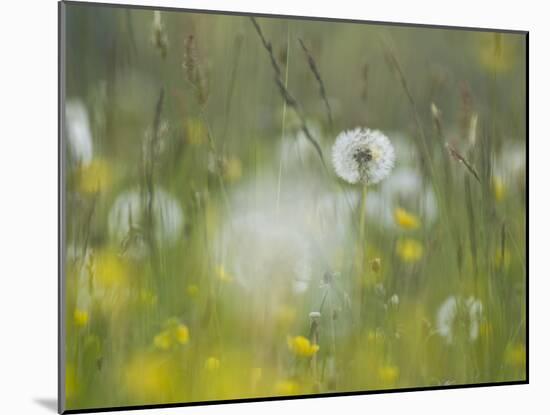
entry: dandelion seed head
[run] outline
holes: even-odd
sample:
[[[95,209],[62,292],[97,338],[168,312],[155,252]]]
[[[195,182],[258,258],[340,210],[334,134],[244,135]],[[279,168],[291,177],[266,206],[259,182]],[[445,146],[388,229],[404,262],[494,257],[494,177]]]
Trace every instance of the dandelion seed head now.
[[[319,320],[321,316],[321,313],[319,312],[314,311],[309,313],[309,316],[311,320]]]
[[[449,344],[452,342],[452,324],[456,316],[456,298],[453,296],[451,296],[442,304],[438,311],[437,318],[437,328],[439,335],[445,338]]]
[[[478,338],[483,307],[481,301],[471,296],[466,299],[454,296],[450,296],[443,303],[438,310],[436,324],[438,334],[445,339],[448,344],[452,343],[457,333],[458,329],[463,328],[470,342],[474,341]]]
[[[233,215],[223,228],[219,238],[220,249],[217,253],[220,263],[224,265],[224,272],[216,271],[218,277],[223,281],[234,280],[242,287],[250,291],[258,293],[265,293],[268,289],[271,299],[276,302],[274,292],[285,287],[291,288],[293,293],[298,294],[305,292],[309,286],[312,276],[314,263],[313,254],[308,240],[293,228],[290,223],[274,214],[255,210],[240,212]]]
[[[135,229],[141,229],[145,224],[146,219],[144,211],[148,201],[140,193],[139,189],[130,189],[119,194],[110,209],[108,216],[108,225],[110,234],[115,240],[124,242],[129,239],[132,248],[128,253],[137,257],[144,255],[145,247],[141,246],[140,232]],[[174,196],[158,186],[153,194],[152,212],[155,228],[155,236],[158,243],[174,244],[181,235],[185,218],[179,202]]]
[[[375,184],[387,177],[393,168],[395,163],[395,154],[393,146],[387,137],[381,131],[362,128],[355,128],[357,129],[345,131],[339,134],[332,148],[332,160],[335,171],[338,176],[344,180],[352,184],[361,183],[365,185]]]
[[[70,153],[75,162],[79,162],[83,164],[87,164],[91,162],[93,157],[93,140],[88,112],[82,100],[78,99],[69,99],[66,104],[67,141],[69,146]]]

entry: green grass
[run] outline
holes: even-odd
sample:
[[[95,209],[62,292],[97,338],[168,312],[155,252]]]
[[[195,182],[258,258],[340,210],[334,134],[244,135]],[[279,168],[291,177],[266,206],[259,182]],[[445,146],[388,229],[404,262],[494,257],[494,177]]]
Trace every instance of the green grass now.
[[[162,12],[162,25],[153,30],[153,12],[70,5],[67,9],[67,100],[83,104],[89,123],[68,115],[66,187],[66,402],[69,409],[334,392],[525,380],[526,326],[525,36],[519,35],[376,25],[257,18],[259,30],[245,17]],[[379,129],[389,136],[398,154],[392,175],[379,184],[364,188],[341,181],[332,169],[330,150],[339,132],[359,126]],[[90,130],[94,152],[87,158],[72,147],[72,124]],[[453,315],[441,323],[444,303]]]

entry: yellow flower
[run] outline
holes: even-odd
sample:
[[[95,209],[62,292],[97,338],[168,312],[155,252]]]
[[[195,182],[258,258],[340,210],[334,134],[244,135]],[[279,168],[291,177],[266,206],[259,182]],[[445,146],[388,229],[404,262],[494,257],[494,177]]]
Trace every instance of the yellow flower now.
[[[411,213],[410,213],[403,209],[398,207],[394,211],[394,218],[397,224],[402,228],[408,230],[414,230],[420,228],[420,221],[418,217]]]
[[[187,120],[185,126],[186,136],[186,140],[188,144],[193,145],[199,145],[203,143],[207,140],[207,131],[204,125],[201,120],[191,118]]]
[[[378,371],[378,375],[380,379],[384,384],[389,385],[394,385],[397,380],[399,376],[399,371],[398,367],[390,365],[387,365],[379,367]]]
[[[287,340],[287,343],[290,350],[296,355],[302,357],[310,357],[314,355],[319,349],[319,345],[315,344],[311,344],[310,340],[302,336],[297,336],[292,338],[290,336]]]
[[[87,311],[78,309],[75,309],[73,316],[74,324],[79,327],[83,327],[87,325],[89,320],[89,315]]]
[[[104,252],[97,255],[95,262],[95,270],[94,274],[95,280],[101,288],[109,289],[118,288],[125,285],[128,281],[129,277],[129,271],[127,263],[117,255],[111,252]]]
[[[526,350],[524,344],[519,344],[515,345],[509,345],[506,349],[504,359],[507,365],[524,368],[526,364]]]
[[[502,201],[506,195],[506,191],[504,183],[502,179],[496,176],[495,176],[492,181],[492,187],[494,195],[496,201]]]
[[[220,360],[215,357],[211,356],[206,359],[205,366],[206,370],[211,371],[216,371],[220,366]]]
[[[165,351],[173,348],[179,344],[184,345],[189,342],[189,330],[187,326],[178,322],[177,319],[169,319],[165,324],[165,329],[163,330],[154,337],[153,342],[154,345],[157,349]]]
[[[416,262],[421,259],[424,250],[422,244],[418,241],[414,239],[407,238],[397,241],[396,250],[399,257],[405,262]]]
[[[199,288],[198,285],[194,284],[191,284],[187,286],[186,291],[187,295],[192,298],[198,297],[197,296],[199,292]]]
[[[298,394],[300,389],[298,383],[292,380],[284,380],[276,383],[275,388],[276,394],[279,395],[291,395]]]
[[[499,33],[490,34],[488,33],[481,33],[477,35],[478,39],[478,50],[480,62],[487,70],[497,72],[504,72],[510,70],[514,65],[516,60],[519,55],[519,50],[511,37],[507,35]]]
[[[100,159],[96,159],[85,165],[80,166],[76,172],[76,182],[77,188],[81,193],[90,194],[96,193],[109,187],[112,181],[111,169],[109,165],[105,160]]]
[[[218,278],[220,281],[228,283],[233,281],[233,279],[232,275],[226,272],[224,267],[225,266],[221,265],[217,267],[216,268],[216,274]]]
[[[176,327],[175,336],[176,340],[181,344],[187,344],[189,340],[189,330],[187,326],[182,324],[181,324]]]
[[[88,286],[94,298],[94,304],[101,308],[102,311],[110,314],[119,312],[129,305],[139,305],[140,301],[140,293],[131,289],[130,279],[132,267],[126,259],[109,250],[101,250],[92,256],[89,263],[86,267],[88,275]]]
[[[167,350],[171,348],[173,344],[173,339],[171,334],[169,330],[164,330],[155,336],[153,342],[155,346],[156,347],[161,350]]]
[[[224,162],[223,169],[223,176],[226,181],[230,182],[234,182],[241,178],[242,174],[242,163],[237,157],[232,157]]]
[[[130,394],[141,401],[151,400],[155,401],[167,397],[167,393],[174,387],[173,382],[173,374],[171,368],[173,363],[159,355],[146,353],[142,353],[133,357],[126,365],[123,370],[123,375],[124,385]]]

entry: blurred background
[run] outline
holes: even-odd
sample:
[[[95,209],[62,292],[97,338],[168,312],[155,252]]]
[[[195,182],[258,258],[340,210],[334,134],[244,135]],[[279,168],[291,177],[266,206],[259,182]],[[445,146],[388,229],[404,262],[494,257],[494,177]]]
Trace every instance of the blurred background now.
[[[66,396],[69,409],[364,390],[509,381],[525,379],[525,301],[526,109],[525,36],[520,34],[283,19],[245,17],[73,5],[66,8],[66,291]],[[366,189],[339,181],[332,168],[330,150],[339,132],[359,126],[382,130],[390,139],[397,154],[394,171],[384,182]]]

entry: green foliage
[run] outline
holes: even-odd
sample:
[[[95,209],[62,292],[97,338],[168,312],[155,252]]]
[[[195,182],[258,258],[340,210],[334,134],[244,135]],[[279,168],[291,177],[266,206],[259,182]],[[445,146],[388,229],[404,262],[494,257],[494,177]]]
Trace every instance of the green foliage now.
[[[66,230],[66,393],[68,409],[99,407],[521,380],[526,376],[526,326],[525,36],[513,34],[283,19],[257,19],[257,27],[246,17],[150,11],[71,5],[67,6],[67,105],[67,109]],[[384,131],[396,149],[397,158],[393,176],[367,190],[341,182],[332,171],[329,152],[338,132],[362,125]],[[90,155],[77,142],[87,128],[92,138]],[[74,116],[77,106],[84,108],[85,116]]]

